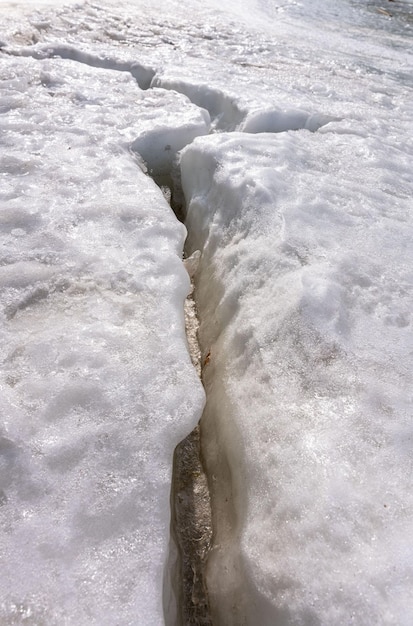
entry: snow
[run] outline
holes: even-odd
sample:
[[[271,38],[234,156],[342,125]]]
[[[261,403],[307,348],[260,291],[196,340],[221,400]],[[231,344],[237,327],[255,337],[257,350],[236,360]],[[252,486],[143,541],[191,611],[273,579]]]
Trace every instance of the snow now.
[[[411,386],[412,341],[410,328],[412,304],[411,266],[405,261],[413,233],[406,221],[410,198],[401,198],[389,208],[389,192],[397,196],[397,183],[390,189],[377,180],[378,168],[366,161],[361,169],[353,156],[361,153],[365,141],[358,137],[327,132],[313,135],[306,131],[276,135],[222,134],[196,141],[182,152],[182,183],[188,203],[187,223],[190,234],[190,248],[202,250],[196,293],[201,316],[200,339],[211,355],[204,373],[208,399],[203,419],[205,454],[215,476],[216,548],[209,563],[209,590],[216,603],[218,623],[275,623],[346,623],[352,614],[356,622],[375,623],[409,624],[412,607],[410,538],[413,534],[411,483],[411,416],[407,391]],[[315,563],[323,570],[314,576]],[[228,490],[231,494],[231,507],[228,511]]]
[[[179,582],[173,579],[175,551],[170,535],[170,492],[173,449],[198,423],[205,397],[189,358],[182,305],[191,285],[181,257],[186,231],[151,178],[168,178],[179,156],[183,189],[187,203],[187,270],[194,275],[206,398],[201,434],[212,496],[214,539],[206,573],[214,624],[305,625],[356,624],[411,625],[413,612],[411,401],[412,373],[411,165],[412,161],[411,2],[388,4],[391,17],[379,12],[380,2],[216,1],[137,0],[118,4],[0,3],[3,12],[0,61],[1,335],[2,342],[0,463],[1,623],[66,624],[175,624]]]
[[[1,121],[2,147],[1,231],[2,373],[1,485],[2,511],[1,622],[101,624],[130,623],[163,623],[163,586],[169,550],[169,504],[173,451],[178,442],[196,425],[203,407],[203,391],[188,357],[183,321],[183,302],[189,290],[189,278],[180,258],[186,233],[155,184],[141,171],[127,147],[132,137],[137,137],[158,106],[162,117],[163,93],[153,93],[148,100],[129,74],[89,68],[66,60],[1,59],[3,115]],[[173,94],[166,95],[172,107]]]

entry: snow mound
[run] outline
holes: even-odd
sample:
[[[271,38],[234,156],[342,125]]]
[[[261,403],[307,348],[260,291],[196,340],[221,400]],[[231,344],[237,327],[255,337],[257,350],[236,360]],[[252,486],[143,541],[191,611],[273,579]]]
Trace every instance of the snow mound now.
[[[197,139],[181,156],[182,182],[188,205],[186,223],[190,233],[189,250],[203,250],[195,286],[201,318],[200,345],[208,357],[204,372],[208,400],[201,426],[212,489],[215,539],[209,562],[208,586],[216,622],[224,624],[336,624],[353,623],[407,625],[411,622],[413,561],[411,545],[413,511],[411,437],[411,409],[406,391],[412,386],[411,269],[404,258],[413,234],[407,219],[409,204],[402,182],[409,169],[409,155],[388,147],[385,159],[381,147],[358,136],[301,132],[278,135],[223,135]],[[389,179],[387,168],[393,162],[401,177]],[[364,160],[362,170],[355,155]]]

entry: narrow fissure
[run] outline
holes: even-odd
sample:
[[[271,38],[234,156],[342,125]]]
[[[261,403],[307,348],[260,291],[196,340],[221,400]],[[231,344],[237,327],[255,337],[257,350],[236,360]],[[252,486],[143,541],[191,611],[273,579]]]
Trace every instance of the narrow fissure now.
[[[177,598],[177,623],[181,626],[212,626],[205,573],[207,559],[212,541],[212,523],[211,502],[208,483],[201,452],[201,431],[199,423],[176,447],[174,452],[171,491],[171,535],[178,551],[178,561],[168,567],[175,569],[170,573]],[[191,289],[184,304],[185,326],[189,352],[192,363],[200,379],[202,372],[202,360],[198,337],[199,320],[194,297],[194,287],[193,276],[196,270],[200,254],[198,250],[188,258],[184,255],[184,264],[191,278]],[[149,171],[148,174],[160,188],[179,221],[184,222],[184,196],[181,188],[179,167],[175,164],[168,175],[158,176]]]
[[[174,624],[168,622],[168,626],[212,626],[212,620],[206,580],[206,569],[208,556],[212,545],[212,521],[211,498],[207,477],[202,458],[201,433],[200,423],[176,447],[174,452],[171,491],[171,549],[169,561],[166,567],[166,589],[172,586],[176,598],[177,616]],[[138,164],[160,189],[180,222],[185,222],[185,200],[182,188],[180,166],[176,153],[166,166],[159,167],[156,149],[149,151],[145,160],[138,150],[139,145],[135,141],[130,147],[131,153],[137,157]],[[202,379],[202,360],[198,337],[199,322],[195,301],[193,276],[196,272],[201,251],[197,251],[188,258],[184,257],[183,261],[191,278],[191,290],[185,302],[185,327],[190,357],[199,377]],[[277,128],[278,133],[289,128]],[[293,120],[288,119],[290,126]]]
[[[303,110],[294,109],[286,110],[265,107],[261,110],[249,112],[247,108],[236,102],[233,96],[218,88],[183,80],[174,80],[158,75],[158,70],[135,61],[125,61],[120,59],[102,56],[83,51],[71,45],[63,44],[47,44],[13,48],[0,42],[0,49],[2,53],[12,56],[29,56],[39,60],[57,57],[74,61],[92,67],[130,73],[136,81],[140,89],[147,90],[158,88],[184,94],[192,104],[209,112],[211,123],[210,132],[231,132],[236,131],[246,133],[277,133],[304,129],[313,132],[333,121],[341,121],[341,118],[319,113],[311,114]]]
[[[181,587],[178,607],[179,621],[183,626],[212,626],[205,575],[206,562],[212,539],[212,522],[210,497],[208,483],[201,456],[201,431],[199,423],[195,428],[176,448],[174,453],[171,495],[172,517],[172,532],[178,548],[179,555],[177,576]],[[193,294],[194,285],[191,278],[191,291],[185,302],[185,325],[189,351],[194,368],[201,378],[201,354],[198,342],[198,316]],[[196,256],[187,260],[187,268],[190,274],[197,261]]]
[[[179,552],[179,568],[180,592],[178,612],[179,616],[178,623],[187,626],[212,626],[205,576],[205,571],[207,556],[211,545],[212,533],[210,499],[207,480],[200,455],[200,429],[199,424],[176,448],[174,456],[172,490],[173,522],[172,529]]]

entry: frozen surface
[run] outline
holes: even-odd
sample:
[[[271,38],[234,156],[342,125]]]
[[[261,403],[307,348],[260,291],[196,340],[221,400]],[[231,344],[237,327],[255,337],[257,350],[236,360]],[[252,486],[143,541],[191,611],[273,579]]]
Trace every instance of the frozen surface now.
[[[162,596],[169,541],[169,502],[173,451],[176,444],[194,427],[202,411],[203,395],[188,356],[183,324],[183,301],[189,289],[189,278],[180,258],[186,229],[177,221],[159,189],[145,176],[128,150],[128,137],[134,138],[159,101],[154,94],[148,107],[144,95],[129,74],[94,69],[68,60],[0,59],[2,104],[1,129],[1,261],[0,265],[2,366],[1,370],[0,497],[1,533],[0,620],[2,624],[163,624]]]
[[[169,496],[172,450],[191,429],[201,412],[203,396],[189,362],[183,331],[182,302],[190,285],[180,258],[185,234],[161,194],[140,169],[141,156],[154,176],[166,174],[178,150],[201,134],[182,154],[183,185],[188,202],[189,253],[201,250],[200,262],[194,264],[208,402],[203,428],[214,505],[215,543],[208,566],[214,624],[263,626],[352,624],[410,626],[413,620],[411,372],[412,249],[412,2],[385,3],[392,17],[379,12],[382,3],[327,0],[310,2],[137,0],[116,5],[93,3],[51,6],[1,2],[1,255],[2,349],[1,516],[1,623],[163,624],[162,595],[169,536]],[[27,19],[7,9],[11,6],[36,10]],[[166,596],[166,623],[173,623],[173,606]]]

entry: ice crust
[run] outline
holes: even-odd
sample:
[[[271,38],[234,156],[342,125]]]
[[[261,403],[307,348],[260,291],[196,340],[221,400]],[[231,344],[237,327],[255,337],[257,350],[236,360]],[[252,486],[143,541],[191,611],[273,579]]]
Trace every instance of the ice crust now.
[[[189,249],[203,249],[196,286],[197,302],[201,314],[200,343],[210,354],[204,374],[208,400],[203,419],[204,453],[211,475],[216,536],[209,563],[208,584],[218,624],[378,624],[409,624],[412,613],[412,568],[411,417],[408,391],[412,385],[411,268],[405,258],[413,233],[406,220],[411,199],[400,196],[397,181],[389,185],[386,169],[377,167],[377,154],[366,155],[365,140],[333,133],[315,134],[303,131],[281,135],[223,135],[199,139],[182,151],[182,184],[188,204]],[[401,173],[409,168],[408,157],[393,153]]]
[[[202,411],[203,391],[188,357],[183,318],[183,302],[189,290],[189,277],[180,259],[186,230],[176,219],[159,189],[141,170],[127,147],[150,116],[153,122],[162,95],[151,94],[150,106],[131,76],[60,60],[0,59],[3,114],[0,122],[2,179],[0,225],[2,240],[0,273],[2,365],[1,369],[0,498],[1,533],[0,618],[1,624],[164,624],[163,589],[169,550],[170,496],[173,451],[178,442],[196,425]],[[173,619],[175,599],[165,597],[165,614]],[[168,95],[171,116],[173,94]]]

